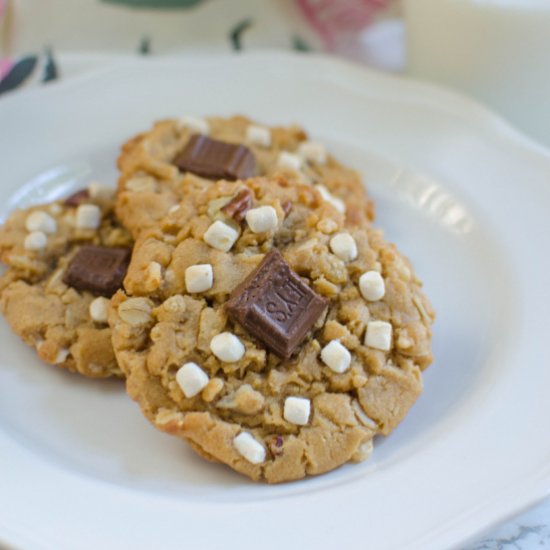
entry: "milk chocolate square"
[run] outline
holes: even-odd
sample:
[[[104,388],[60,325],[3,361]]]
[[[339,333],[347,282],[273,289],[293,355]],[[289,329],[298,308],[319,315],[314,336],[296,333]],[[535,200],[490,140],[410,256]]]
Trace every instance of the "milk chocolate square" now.
[[[72,194],[65,199],[64,204],[68,206],[76,207],[83,203],[88,202],[90,198],[90,194],[88,189],[82,189]]]
[[[88,291],[95,295],[110,297],[121,287],[128,267],[131,251],[125,248],[113,248],[89,245],[81,247],[70,262],[64,276],[63,281],[68,285],[80,291]]]
[[[214,180],[224,179],[231,181],[242,179],[246,179],[255,175],[255,158],[252,152],[243,145],[237,145],[216,140],[200,134],[194,134],[190,139],[186,146],[175,158],[173,162],[183,173],[187,171],[202,177]]]
[[[228,315],[245,328],[269,349],[282,358],[288,359],[302,342],[328,304],[326,300],[314,292],[290,267],[278,251],[271,251],[256,269],[233,292],[225,306]]]

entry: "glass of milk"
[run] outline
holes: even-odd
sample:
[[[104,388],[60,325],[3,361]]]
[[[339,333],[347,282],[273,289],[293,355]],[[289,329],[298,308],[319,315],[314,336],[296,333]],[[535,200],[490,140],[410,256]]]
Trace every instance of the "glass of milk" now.
[[[404,0],[407,35],[408,72],[412,75],[445,84],[473,95],[505,116],[523,130],[550,146],[550,0]]]

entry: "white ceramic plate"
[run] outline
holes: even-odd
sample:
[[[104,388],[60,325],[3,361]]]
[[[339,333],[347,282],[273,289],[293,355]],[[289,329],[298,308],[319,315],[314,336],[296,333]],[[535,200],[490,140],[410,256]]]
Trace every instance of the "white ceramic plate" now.
[[[321,57],[265,54],[124,62],[89,76],[14,95],[0,102],[1,203],[5,213],[17,205],[58,196],[95,178],[115,180],[114,164],[118,143],[162,116],[242,112],[269,123],[300,122],[344,160],[361,170],[378,205],[379,223],[414,263],[438,312],[435,334],[436,363],[426,373],[424,394],[405,421],[388,439],[378,439],[373,458],[362,465],[349,465],[325,476],[275,487],[254,484],[224,467],[201,462],[183,443],[159,433],[150,427],[116,381],[91,382],[43,365],[1,323],[0,396],[0,540],[25,549],[170,548],[346,548],[441,548],[459,544],[476,532],[547,495],[550,489],[548,322],[550,257],[546,240],[550,234],[550,156],[479,106],[449,93]]]

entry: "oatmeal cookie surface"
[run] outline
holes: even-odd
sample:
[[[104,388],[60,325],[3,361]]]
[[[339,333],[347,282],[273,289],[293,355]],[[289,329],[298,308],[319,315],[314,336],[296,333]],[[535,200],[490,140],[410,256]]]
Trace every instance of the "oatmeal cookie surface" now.
[[[319,190],[334,198],[335,205],[345,204],[347,212],[346,225],[360,225],[374,218],[374,205],[367,196],[358,173],[345,166],[327,152],[322,144],[309,141],[306,132],[298,126],[280,127],[261,126],[242,115],[227,118],[215,117],[200,119],[185,117],[180,120],[169,119],[157,122],[151,129],[130,139],[122,146],[118,162],[120,173],[117,202],[117,215],[135,237],[160,221],[170,209],[179,203],[191,186],[200,191],[212,183],[211,179],[197,175],[197,164],[178,166],[177,159],[194,136],[206,136],[215,141],[244,147],[252,156],[255,161],[245,177],[284,174],[289,180],[320,186]],[[227,177],[236,175],[230,170]]]
[[[404,417],[423,389],[421,373],[431,362],[431,325],[435,316],[410,263],[369,224],[348,226],[344,214],[310,184],[299,184],[282,176],[233,182],[219,181],[196,193],[190,193],[165,219],[139,236],[122,291],[114,295],[109,317],[116,356],[127,378],[127,390],[151,422],[161,430],[186,440],[203,458],[224,463],[255,480],[276,483],[327,472],[349,461],[361,461],[369,455],[375,434],[389,434]]]
[[[122,376],[113,352],[107,317],[110,296],[120,287],[129,259],[132,242],[130,234],[120,224],[114,214],[113,191],[103,185],[93,184],[89,188],[66,199],[13,212],[0,230],[0,258],[6,267],[0,281],[0,308],[12,330],[29,345],[35,348],[43,361],[89,377]],[[118,272],[109,272],[109,262]]]

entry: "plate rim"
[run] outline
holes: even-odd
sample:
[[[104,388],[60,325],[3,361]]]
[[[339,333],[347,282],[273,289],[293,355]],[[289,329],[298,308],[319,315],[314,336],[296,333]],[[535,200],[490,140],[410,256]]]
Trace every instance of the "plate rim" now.
[[[401,88],[407,88],[415,93],[431,94],[431,102],[450,103],[453,110],[476,123],[475,131],[489,128],[514,144],[542,158],[550,166],[550,150],[527,136],[490,110],[477,102],[442,87],[397,76],[380,73],[359,66],[351,62],[319,54],[294,54],[275,51],[238,54],[241,59],[268,58],[278,63],[287,63],[291,58],[293,63],[297,59],[314,58],[316,62],[327,63],[337,68],[342,67],[358,80],[371,78],[386,82]],[[15,102],[32,101],[36,98],[40,98],[45,94],[58,94],[67,89],[77,88],[87,82],[107,75],[121,66],[148,63],[170,65],[189,62],[195,63],[202,58],[209,61],[217,59],[225,62],[229,59],[236,59],[238,55],[229,53],[208,53],[200,55],[195,54],[188,56],[174,56],[158,58],[115,61],[107,66],[75,77],[71,79],[50,84],[47,88],[24,90],[6,97],[0,103],[0,112]],[[468,540],[481,530],[493,525],[550,495],[550,467],[546,472],[535,474],[541,484],[515,489],[516,496],[520,495],[514,510],[501,511],[501,516],[493,518],[490,522],[469,533],[463,539],[457,538],[455,544]],[[12,540],[6,539],[6,544],[16,545],[25,541],[14,542],[13,535],[16,531],[3,526],[0,532],[13,532],[8,535]],[[447,536],[456,536],[456,526],[448,526]],[[426,544],[438,544],[437,535],[435,540],[425,540]],[[546,483],[546,488],[541,483]]]

